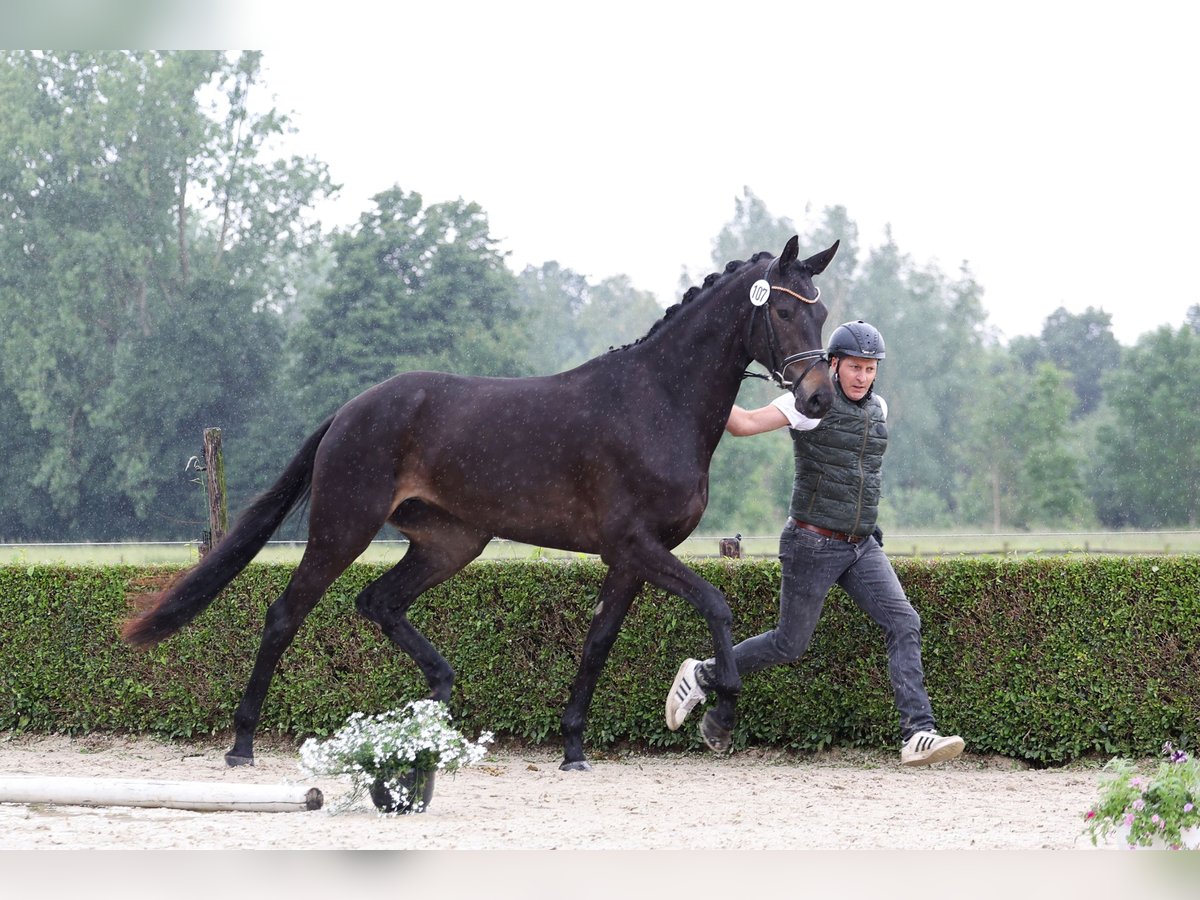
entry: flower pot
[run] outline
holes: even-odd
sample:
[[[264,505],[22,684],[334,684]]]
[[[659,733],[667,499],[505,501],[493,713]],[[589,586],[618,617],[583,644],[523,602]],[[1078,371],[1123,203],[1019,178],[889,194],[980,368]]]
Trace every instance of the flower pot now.
[[[1129,845],[1130,826],[1121,823],[1112,833],[1110,839],[1118,849],[1141,849],[1160,850],[1177,849],[1196,850],[1200,849],[1200,827],[1192,827],[1181,829],[1181,845],[1177,848],[1173,848],[1160,838],[1154,838],[1149,846],[1135,845]]]
[[[370,796],[375,806],[382,812],[392,814],[404,814],[425,811],[431,802],[434,788],[435,770],[408,770],[395,777],[401,789],[397,791],[398,797],[389,791],[385,777],[377,776],[370,786]]]

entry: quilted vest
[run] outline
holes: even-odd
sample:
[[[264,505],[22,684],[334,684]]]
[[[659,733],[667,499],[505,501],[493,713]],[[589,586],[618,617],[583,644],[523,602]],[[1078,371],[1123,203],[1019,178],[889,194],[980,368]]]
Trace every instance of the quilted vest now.
[[[833,405],[816,428],[806,431],[791,430],[795,463],[795,473],[790,514],[795,519],[835,531],[865,536],[875,529],[880,494],[882,459],[887,443],[887,429],[882,402],[872,394],[859,403],[848,400],[838,385]]]

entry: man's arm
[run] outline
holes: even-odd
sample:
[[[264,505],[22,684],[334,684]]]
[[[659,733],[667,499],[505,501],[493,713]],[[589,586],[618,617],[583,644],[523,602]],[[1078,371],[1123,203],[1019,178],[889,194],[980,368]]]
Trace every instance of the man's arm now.
[[[735,436],[748,436],[758,434],[788,426],[789,422],[784,413],[777,406],[769,405],[753,410],[747,410],[734,404],[726,425],[726,431]]]

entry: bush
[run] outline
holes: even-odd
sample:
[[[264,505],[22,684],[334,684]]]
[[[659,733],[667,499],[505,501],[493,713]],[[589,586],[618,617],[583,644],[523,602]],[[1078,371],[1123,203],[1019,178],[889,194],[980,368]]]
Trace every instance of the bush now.
[[[941,731],[962,733],[971,752],[992,752],[1044,764],[1064,763],[1090,754],[1152,756],[1167,739],[1185,749],[1200,720],[1200,559],[1182,556],[1149,558],[896,560],[896,570],[922,620],[927,685]],[[146,591],[176,570],[159,567],[0,566],[0,729],[39,732],[141,732],[183,738],[227,732],[253,663],[266,608],[285,586],[293,566],[253,564],[189,627],[148,651],[126,647],[117,636],[131,594]],[[477,562],[419,599],[410,617],[457,670],[452,707],[460,728],[553,745],[606,567],[589,560]],[[833,590],[807,656],[794,664],[748,676],[741,699],[734,746],[895,748],[899,737],[880,630],[838,589]],[[417,666],[353,610],[354,597],[387,566],[354,565],[333,585],[285,654],[267,696],[260,730],[297,738],[330,735],[355,711],[377,713],[426,694]],[[682,657],[711,655],[711,637],[699,615],[681,598],[646,587],[635,601],[597,686],[585,736],[592,748],[627,742],[646,747],[677,748],[700,746],[693,727],[670,733],[662,720],[663,698]],[[705,560],[691,565],[727,594],[733,611],[735,641],[770,628],[776,620],[779,564],[771,560]]]

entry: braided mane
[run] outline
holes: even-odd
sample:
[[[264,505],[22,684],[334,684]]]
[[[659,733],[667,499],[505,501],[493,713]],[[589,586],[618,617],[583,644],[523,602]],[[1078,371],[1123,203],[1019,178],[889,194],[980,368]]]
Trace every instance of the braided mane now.
[[[617,352],[641,344],[657,332],[683,305],[691,302],[708,291],[720,281],[724,280],[745,266],[756,264],[764,258],[769,258],[774,255],[767,251],[760,251],[746,261],[736,260],[728,262],[722,272],[714,272],[705,277],[701,286],[693,286],[687,289],[680,302],[673,305],[667,309],[661,319],[655,322],[644,336],[630,343],[614,348],[610,348],[608,352]]]

